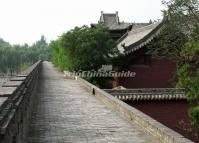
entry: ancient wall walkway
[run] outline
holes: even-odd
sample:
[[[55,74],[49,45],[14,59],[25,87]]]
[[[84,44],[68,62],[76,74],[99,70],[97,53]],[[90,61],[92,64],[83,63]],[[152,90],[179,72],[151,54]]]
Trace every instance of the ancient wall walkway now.
[[[80,86],[79,82],[71,79],[64,79],[63,75],[56,70],[50,62],[44,62],[43,65],[40,79],[40,83],[37,95],[37,101],[33,113],[28,140],[29,143],[85,143],[111,143],[115,142],[120,143],[158,143],[155,138],[147,134],[135,124],[135,125],[130,123],[116,114],[116,113],[107,108],[106,106],[93,96],[92,96]]]

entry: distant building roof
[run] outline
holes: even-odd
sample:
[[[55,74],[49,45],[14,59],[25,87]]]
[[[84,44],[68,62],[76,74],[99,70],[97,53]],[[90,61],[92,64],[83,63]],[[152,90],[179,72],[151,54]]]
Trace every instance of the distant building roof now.
[[[127,33],[122,37],[118,40],[118,44],[117,46],[120,52],[124,54],[128,54],[137,50],[141,48],[147,44],[159,33],[163,26],[163,20],[162,22],[152,23],[152,24],[139,27],[135,28],[133,26],[132,30]]]
[[[98,24],[101,24],[105,27],[107,27],[110,31],[123,30],[124,32],[119,35],[113,35],[113,37],[116,36],[117,44],[118,42],[117,46],[119,50],[122,54],[128,54],[137,50],[143,47],[151,41],[161,30],[163,26],[163,23],[165,19],[162,20],[162,22],[152,23],[132,23],[120,22],[118,14],[118,12],[114,13],[103,13],[103,11],[102,10],[101,15]],[[95,27],[97,24],[91,24],[91,26]]]
[[[103,10],[101,13],[100,19],[98,23],[99,24],[101,24],[108,28],[110,30],[122,30],[127,29],[132,26],[132,23],[130,23],[120,22],[118,14],[118,12],[114,13],[103,13]],[[98,24],[92,24],[94,26]]]

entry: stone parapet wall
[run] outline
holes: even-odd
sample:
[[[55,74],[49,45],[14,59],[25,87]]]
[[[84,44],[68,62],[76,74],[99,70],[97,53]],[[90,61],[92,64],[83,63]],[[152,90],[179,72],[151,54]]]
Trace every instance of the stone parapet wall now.
[[[26,143],[26,136],[28,132],[28,126],[34,101],[36,91],[40,68],[41,61],[38,61],[38,62],[34,64],[26,70],[21,73],[21,74],[14,77],[0,87],[0,143]]]
[[[169,128],[140,111],[133,107],[132,107],[118,99],[101,89],[95,86],[81,78],[77,77],[69,77],[79,81],[83,88],[84,88],[93,95],[100,100],[109,108],[116,112],[121,116],[130,122],[135,123],[141,127],[146,133],[150,134],[158,139],[159,139],[160,142],[167,143],[192,143],[192,141],[186,138],[180,134]],[[67,72],[66,73],[65,71],[65,76],[69,76],[71,74],[66,74]]]

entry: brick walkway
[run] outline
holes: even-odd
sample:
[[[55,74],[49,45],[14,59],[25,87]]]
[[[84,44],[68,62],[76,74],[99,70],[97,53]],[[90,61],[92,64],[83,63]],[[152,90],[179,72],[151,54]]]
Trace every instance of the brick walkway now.
[[[33,113],[28,140],[29,143],[116,143],[159,143],[154,138],[148,135],[141,130],[137,125],[133,125],[119,116],[115,113],[110,110],[103,104],[97,99],[93,96],[89,95],[84,89],[82,89],[77,81],[69,79],[64,79],[62,74],[57,71],[52,65],[53,64],[44,61],[41,77],[41,81],[39,86],[38,95],[37,101]]]

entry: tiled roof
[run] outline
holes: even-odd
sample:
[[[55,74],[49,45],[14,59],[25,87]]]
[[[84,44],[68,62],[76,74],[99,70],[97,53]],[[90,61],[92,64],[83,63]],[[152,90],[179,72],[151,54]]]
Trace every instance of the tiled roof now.
[[[120,22],[119,19],[118,12],[114,13],[105,13],[101,12],[100,21],[99,19],[99,24],[101,24],[108,28],[110,30],[123,30],[128,28],[132,26],[132,23],[130,23]],[[91,25],[95,26],[97,24],[91,24]]]
[[[101,12],[101,15],[99,23],[100,23],[102,24],[110,30],[118,30],[127,29],[130,25],[131,27],[132,23],[128,23],[120,22],[119,19],[118,12],[114,13],[105,13]]]
[[[147,44],[160,32],[163,27],[163,24],[165,19],[164,18],[162,22],[152,23],[153,24],[147,23],[130,23],[120,22],[118,14],[118,12],[114,13],[105,13],[101,12],[100,21],[99,19],[99,24],[101,24],[108,28],[108,29],[113,31],[116,30],[122,30],[126,29],[130,30],[130,31],[124,34],[121,38],[117,40],[118,45],[117,46],[119,50],[122,54],[128,54],[137,50],[143,47]],[[95,26],[98,24],[91,24],[91,26]]]
[[[124,54],[128,54],[141,48],[147,44],[159,33],[163,26],[163,20],[162,22],[158,22],[154,24],[154,23],[149,25],[143,26],[136,28],[132,28],[132,30],[130,31],[120,39],[118,40],[118,44],[117,46],[120,52]]]
[[[121,100],[126,101],[130,100],[132,101],[149,100],[184,100],[186,99],[184,95],[185,90],[183,89],[165,88],[159,88],[155,89],[151,88],[146,89],[148,88],[144,89],[124,89],[120,90],[110,89],[105,89],[105,91],[109,93],[115,97]]]

